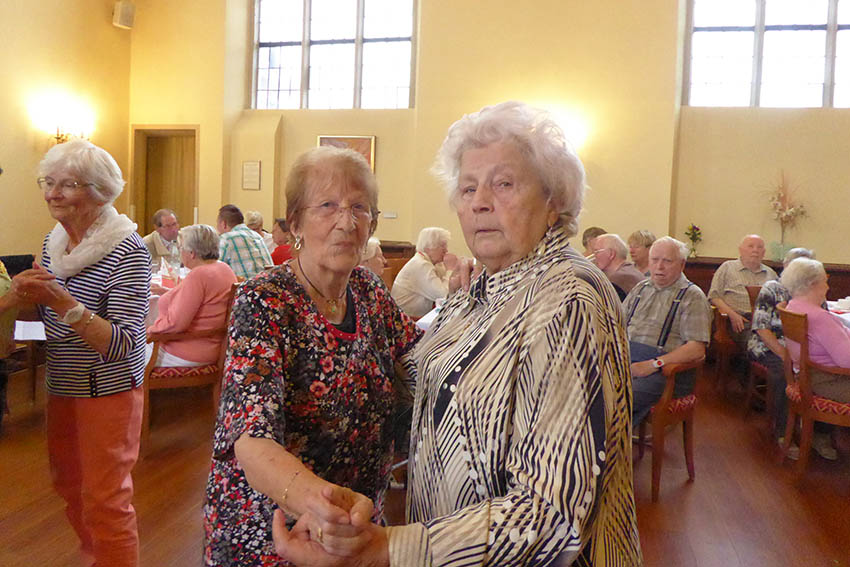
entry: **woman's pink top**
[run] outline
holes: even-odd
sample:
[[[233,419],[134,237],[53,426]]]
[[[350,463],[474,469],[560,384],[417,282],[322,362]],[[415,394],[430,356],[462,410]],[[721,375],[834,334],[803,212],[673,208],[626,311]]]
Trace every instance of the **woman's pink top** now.
[[[221,261],[195,267],[180,284],[160,297],[159,302],[159,315],[149,331],[159,333],[173,333],[209,330],[221,327],[224,323],[231,286],[238,280],[230,267]],[[205,363],[217,361],[222,338],[211,337],[168,342],[161,347],[168,353],[186,360]]]
[[[839,318],[822,308],[804,300],[792,299],[787,306],[788,311],[807,314],[808,323],[809,357],[811,361],[821,365],[845,368],[850,368],[850,329],[843,324]],[[799,345],[789,340],[788,347],[793,360],[798,361],[800,350]]]

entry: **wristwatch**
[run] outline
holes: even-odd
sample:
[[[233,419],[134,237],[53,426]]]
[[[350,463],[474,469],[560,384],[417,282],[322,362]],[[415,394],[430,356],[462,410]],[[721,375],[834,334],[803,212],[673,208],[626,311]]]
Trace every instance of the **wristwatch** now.
[[[652,366],[655,368],[659,369],[663,367],[665,363],[662,359],[658,358],[654,358],[653,360],[652,358]]]
[[[74,324],[80,321],[84,314],[86,308],[82,303],[78,302],[75,306],[68,310],[62,319],[62,322],[68,325]]]

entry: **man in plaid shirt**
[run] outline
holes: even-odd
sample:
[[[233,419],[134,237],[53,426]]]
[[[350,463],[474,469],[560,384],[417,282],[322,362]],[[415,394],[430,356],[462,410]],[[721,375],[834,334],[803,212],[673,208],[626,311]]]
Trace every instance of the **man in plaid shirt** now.
[[[261,236],[244,224],[244,217],[240,209],[234,205],[228,204],[220,208],[217,221],[217,229],[220,235],[219,254],[219,259],[229,265],[238,277],[249,278],[263,270],[265,266],[274,265],[269,252]]]

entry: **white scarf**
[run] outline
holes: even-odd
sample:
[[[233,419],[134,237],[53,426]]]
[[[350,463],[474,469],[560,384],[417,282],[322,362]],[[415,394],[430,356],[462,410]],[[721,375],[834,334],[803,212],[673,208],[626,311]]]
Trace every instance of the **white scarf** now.
[[[66,252],[70,238],[61,223],[57,223],[49,235],[46,247],[51,261],[50,269],[56,275],[64,279],[75,275],[88,266],[98,262],[113,250],[119,244],[137,229],[137,225],[130,220],[126,215],[119,215],[116,209],[111,205],[105,205],[100,215],[87,230],[81,241],[70,253]]]

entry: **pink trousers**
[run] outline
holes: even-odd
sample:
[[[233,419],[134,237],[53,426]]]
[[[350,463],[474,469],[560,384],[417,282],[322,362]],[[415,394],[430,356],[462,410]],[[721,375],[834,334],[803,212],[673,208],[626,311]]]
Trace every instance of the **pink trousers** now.
[[[66,515],[79,538],[85,564],[100,567],[137,567],[139,562],[139,543],[135,511],[132,505],[133,487],[131,472],[138,458],[143,404],[143,388],[138,388],[121,393],[97,398],[78,398],[48,395],[47,406],[47,443],[53,487],[66,502]]]

